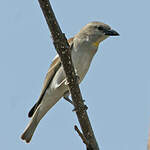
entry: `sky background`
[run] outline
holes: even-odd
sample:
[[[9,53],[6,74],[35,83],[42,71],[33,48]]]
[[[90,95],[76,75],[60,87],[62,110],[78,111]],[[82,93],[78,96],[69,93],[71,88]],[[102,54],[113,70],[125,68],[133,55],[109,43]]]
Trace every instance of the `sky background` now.
[[[148,132],[150,124],[150,42],[149,38],[150,32],[150,21],[149,17],[150,11],[149,7],[150,5],[150,0],[128,0],[124,1],[118,0],[81,0],[67,0],[63,1],[59,0],[51,0],[51,3],[60,25],[68,38],[72,37],[75,34],[87,23],[93,21],[100,21],[110,25],[114,29],[120,33],[120,37],[111,37],[103,42],[99,47],[99,50],[94,58],[90,69],[84,80],[80,86],[85,103],[88,107],[88,112],[99,146],[101,150],[146,150],[147,146]],[[1,93],[0,124],[0,149],[9,150],[32,150],[34,149],[39,150],[43,149],[47,150],[70,149],[74,150],[79,149],[85,149],[84,145],[74,129],[75,124],[79,125],[75,113],[72,112],[73,107],[68,103],[62,99],[55,106],[52,110],[50,110],[40,123],[34,135],[30,144],[25,143],[19,138],[29,121],[27,116],[28,112],[37,100],[41,90],[43,81],[49,66],[53,58],[56,54],[48,28],[37,0],[16,0],[14,1],[6,0],[0,2],[0,70],[0,89]]]

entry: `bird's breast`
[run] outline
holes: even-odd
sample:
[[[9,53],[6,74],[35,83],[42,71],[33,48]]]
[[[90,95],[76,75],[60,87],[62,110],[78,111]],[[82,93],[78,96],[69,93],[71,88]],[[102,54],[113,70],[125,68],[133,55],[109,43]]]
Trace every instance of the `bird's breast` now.
[[[80,79],[80,83],[82,81],[88,70],[91,63],[92,59],[94,55],[94,54],[89,53],[85,50],[73,50],[72,53],[72,59],[75,69],[76,72]]]

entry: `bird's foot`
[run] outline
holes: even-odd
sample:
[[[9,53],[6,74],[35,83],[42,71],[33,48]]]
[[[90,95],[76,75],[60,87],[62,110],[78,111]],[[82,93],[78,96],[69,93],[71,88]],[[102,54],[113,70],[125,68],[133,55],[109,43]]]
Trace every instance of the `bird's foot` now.
[[[83,109],[85,112],[88,108],[85,104]],[[71,111],[75,112],[73,111],[77,111],[79,110],[75,108]]]
[[[74,109],[71,111],[75,112],[73,111],[78,111],[77,107],[76,109],[73,102],[69,97],[69,93],[70,94],[68,90],[66,93],[65,91],[63,98],[68,102],[74,106]],[[85,104],[83,109],[85,110],[89,109],[88,108]],[[82,101],[85,102],[85,100]]]
[[[67,101],[74,106],[73,101],[69,98],[69,94],[70,94],[68,90],[66,93],[65,91],[63,98]]]

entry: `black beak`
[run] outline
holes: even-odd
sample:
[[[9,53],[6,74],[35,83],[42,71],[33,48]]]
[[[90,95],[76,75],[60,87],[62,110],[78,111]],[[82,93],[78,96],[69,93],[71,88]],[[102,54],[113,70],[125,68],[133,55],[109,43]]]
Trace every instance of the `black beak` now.
[[[118,34],[115,30],[109,29],[111,30],[106,30],[104,31],[105,35],[112,36],[119,36],[119,32]]]

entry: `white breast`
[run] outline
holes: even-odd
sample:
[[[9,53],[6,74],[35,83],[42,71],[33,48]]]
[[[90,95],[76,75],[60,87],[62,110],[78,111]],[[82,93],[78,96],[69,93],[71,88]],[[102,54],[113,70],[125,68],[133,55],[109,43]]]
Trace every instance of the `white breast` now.
[[[96,52],[90,53],[92,52],[87,51],[87,49],[83,48],[85,49],[73,49],[72,54],[72,59],[76,72],[80,79],[80,83],[82,81],[86,74],[88,70],[91,63],[93,57],[95,53]]]

